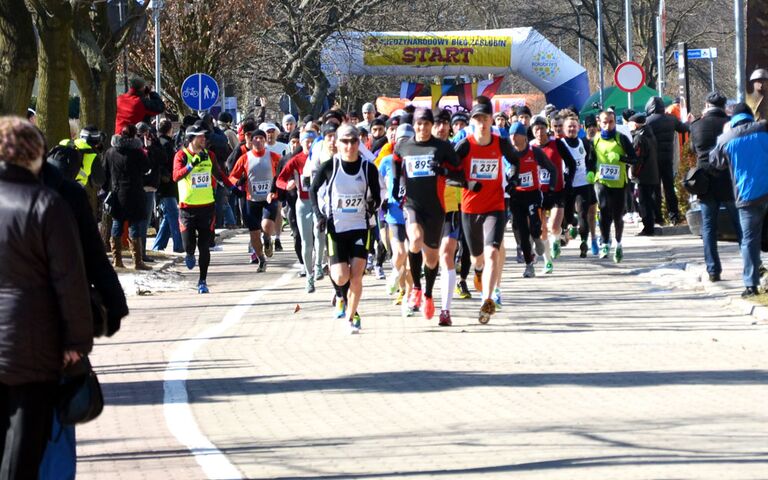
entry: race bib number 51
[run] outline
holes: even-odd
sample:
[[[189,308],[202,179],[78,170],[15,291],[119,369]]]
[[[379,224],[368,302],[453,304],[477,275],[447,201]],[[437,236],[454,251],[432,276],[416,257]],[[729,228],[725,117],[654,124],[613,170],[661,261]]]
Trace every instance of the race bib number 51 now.
[[[519,186],[525,188],[529,188],[534,186],[532,172],[524,172],[526,173],[521,173],[519,176]]]
[[[471,162],[470,179],[475,180],[495,180],[498,178],[499,170],[499,165],[500,163],[498,159],[487,159],[473,158]]]
[[[600,164],[599,170],[599,174],[600,178],[605,180],[614,181],[620,180],[620,170],[622,167],[618,165]]]

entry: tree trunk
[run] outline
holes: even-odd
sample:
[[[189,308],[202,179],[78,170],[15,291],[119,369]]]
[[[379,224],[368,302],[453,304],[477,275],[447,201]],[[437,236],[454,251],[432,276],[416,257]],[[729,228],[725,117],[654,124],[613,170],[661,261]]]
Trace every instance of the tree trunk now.
[[[49,0],[42,3],[44,8],[37,12],[35,20],[40,39],[38,78],[38,98],[37,102],[38,126],[43,132],[49,145],[57,143],[62,139],[70,137],[68,114],[69,91],[71,74],[70,68],[72,52],[71,46],[72,12],[70,3],[64,0],[60,1]]]
[[[37,45],[31,16],[23,0],[0,0],[0,113],[9,114],[25,115],[27,110],[32,92],[37,66]]]
[[[765,46],[768,45],[768,3],[764,0],[747,0],[745,12],[746,24],[746,72],[742,72],[747,80],[747,91],[751,93],[752,89],[751,84],[748,80],[752,72],[757,68],[768,68],[768,51]]]

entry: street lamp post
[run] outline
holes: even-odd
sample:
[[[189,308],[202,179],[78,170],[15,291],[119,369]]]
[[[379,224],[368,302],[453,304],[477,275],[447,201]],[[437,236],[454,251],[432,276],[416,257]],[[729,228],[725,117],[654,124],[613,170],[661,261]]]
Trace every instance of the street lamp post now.
[[[155,44],[155,90],[159,96],[160,95],[162,86],[161,79],[161,57],[160,20],[160,16],[163,5],[163,0],[153,0],[152,4],[153,10],[153,15],[155,30],[155,34],[154,38]]]
[[[597,29],[598,51],[599,82],[599,88],[600,108],[604,109],[604,72],[603,49],[603,37],[602,32],[603,28],[602,13],[602,0],[596,0],[597,14]]]
[[[744,31],[744,0],[734,0],[735,37],[735,41],[736,73],[735,77],[736,81],[736,96],[737,102],[744,102],[746,87],[745,72]]]
[[[632,0],[625,0],[625,18],[626,40],[626,61],[631,62],[633,59],[633,47],[632,14]],[[627,108],[632,109],[632,93],[628,92],[627,95],[628,100]]]
[[[580,65],[583,65],[582,37],[581,12],[583,5],[582,0],[574,0],[573,4],[576,10],[577,17],[578,39],[578,61]]]

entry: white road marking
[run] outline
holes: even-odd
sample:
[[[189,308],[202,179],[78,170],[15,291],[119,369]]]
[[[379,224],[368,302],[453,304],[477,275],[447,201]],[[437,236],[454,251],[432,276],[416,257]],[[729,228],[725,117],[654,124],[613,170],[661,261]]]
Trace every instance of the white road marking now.
[[[244,478],[242,474],[227,458],[200,430],[188,401],[186,383],[188,376],[188,367],[198,349],[212,338],[222,335],[226,330],[237,324],[253,305],[268,291],[285,285],[296,276],[296,271],[290,270],[284,274],[276,281],[251,293],[227,312],[222,321],[206,329],[193,338],[182,342],[172,354],[164,374],[164,413],[167,426],[178,441],[192,453],[208,479],[227,480],[235,480]]]

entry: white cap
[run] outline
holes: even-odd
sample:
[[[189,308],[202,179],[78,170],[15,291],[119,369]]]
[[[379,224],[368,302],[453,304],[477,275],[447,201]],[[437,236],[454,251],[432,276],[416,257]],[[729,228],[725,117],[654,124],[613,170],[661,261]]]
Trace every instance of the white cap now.
[[[279,128],[273,123],[267,122],[263,122],[265,123],[260,124],[258,129],[263,131],[266,132],[271,129],[278,130],[279,132]]]

